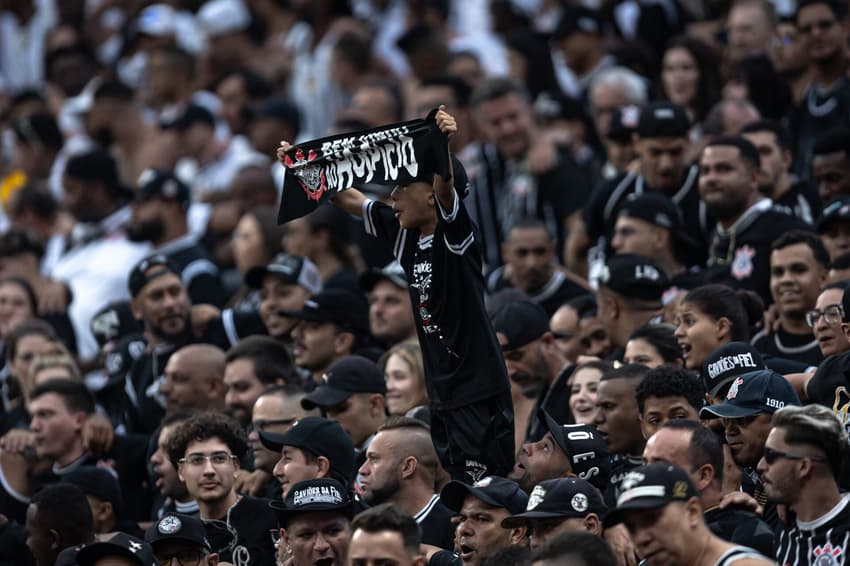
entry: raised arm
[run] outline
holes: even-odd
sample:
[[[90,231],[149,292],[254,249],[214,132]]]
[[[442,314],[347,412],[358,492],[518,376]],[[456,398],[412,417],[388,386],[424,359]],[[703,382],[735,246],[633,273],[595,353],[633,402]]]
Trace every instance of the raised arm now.
[[[444,211],[453,211],[455,194],[453,183],[453,174],[451,158],[449,154],[449,177],[445,179],[438,175],[435,176],[434,185],[435,195]],[[445,106],[441,105],[435,117],[438,126],[442,133],[446,135],[450,139],[457,130],[457,125],[455,119],[445,111]]]

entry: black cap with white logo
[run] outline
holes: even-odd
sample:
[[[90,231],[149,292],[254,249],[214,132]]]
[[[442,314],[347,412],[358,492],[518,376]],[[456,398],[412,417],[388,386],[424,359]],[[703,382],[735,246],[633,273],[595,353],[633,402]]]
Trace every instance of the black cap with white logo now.
[[[700,414],[701,419],[722,418],[741,418],[759,415],[763,413],[772,414],[785,406],[801,404],[799,398],[791,385],[785,377],[771,370],[761,370],[743,374],[734,379],[723,404],[707,406],[701,409]]]
[[[664,271],[648,258],[635,254],[619,254],[610,258],[600,274],[599,284],[608,288],[624,297],[633,299],[660,303],[663,293],[669,285],[669,281]]]
[[[592,513],[596,514],[601,520],[605,518],[608,510],[600,491],[590,483],[580,478],[562,478],[542,481],[533,488],[524,512],[505,518],[500,525],[504,528],[512,528],[525,526],[529,520],[560,518],[583,518]]]
[[[538,413],[538,418],[545,423],[554,440],[567,456],[574,474],[588,481],[600,490],[605,490],[608,485],[611,473],[609,452],[606,443],[593,426],[584,424],[571,424],[561,425],[545,411],[541,409]]]
[[[620,483],[621,493],[617,501],[617,507],[609,512],[604,522],[606,527],[612,526],[623,521],[626,511],[634,509],[657,509],[675,501],[685,502],[694,497],[699,497],[699,493],[688,474],[683,470],[673,465],[662,463],[655,463],[638,467],[627,473]]]
[[[169,512],[149,527],[145,534],[145,539],[155,550],[158,544],[164,541],[179,541],[190,545],[200,550],[211,551],[211,546],[207,538],[206,530],[202,522],[194,517],[174,512]]]
[[[691,124],[684,107],[667,101],[656,101],[644,107],[641,111],[638,122],[637,133],[639,138],[683,138],[687,137]]]
[[[296,483],[288,492],[283,502],[271,501],[268,505],[277,512],[279,525],[284,529],[293,518],[305,513],[329,511],[337,511],[350,519],[353,515],[353,504],[352,500],[341,484],[335,480],[327,478],[319,478]]]
[[[355,393],[369,393],[386,394],[386,384],[384,375],[379,366],[365,357],[353,355],[341,358],[332,364],[325,372],[322,377],[324,383],[320,385],[312,392],[301,400],[302,407],[306,410],[311,410],[317,407],[332,407],[341,403]]]
[[[619,217],[635,218],[672,231],[678,230],[682,224],[681,212],[675,203],[669,197],[657,192],[631,193],[618,212]]]
[[[529,498],[516,482],[496,476],[488,476],[478,481],[471,486],[463,482],[455,480],[448,483],[441,491],[440,499],[451,511],[460,512],[466,497],[471,496],[491,506],[504,508],[512,514],[521,513],[526,507]]]
[[[268,265],[252,268],[245,275],[245,284],[251,288],[260,289],[263,285],[263,281],[267,275],[274,275],[292,285],[299,285],[312,294],[319,293],[322,289],[322,279],[317,267],[307,258],[282,253],[275,256]]]
[[[745,373],[767,369],[760,353],[751,344],[744,342],[730,342],[712,351],[707,358],[703,367],[702,376],[706,390],[711,397],[715,397],[724,386],[729,384],[737,377]]]

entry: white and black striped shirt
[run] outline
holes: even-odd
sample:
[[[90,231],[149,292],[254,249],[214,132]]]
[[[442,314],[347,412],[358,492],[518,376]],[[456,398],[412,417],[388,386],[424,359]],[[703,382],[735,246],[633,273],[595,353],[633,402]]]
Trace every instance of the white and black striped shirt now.
[[[780,532],[778,541],[776,558],[780,566],[835,566],[850,565],[850,514],[850,494],[845,494],[836,506],[816,520],[808,522],[796,520],[794,524]]]

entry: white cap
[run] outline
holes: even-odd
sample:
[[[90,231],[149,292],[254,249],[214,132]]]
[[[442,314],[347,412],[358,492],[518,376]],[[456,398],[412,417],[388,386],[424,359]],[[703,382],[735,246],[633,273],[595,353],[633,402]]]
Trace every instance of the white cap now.
[[[171,6],[164,4],[153,4],[143,9],[139,15],[137,21],[137,32],[159,37],[173,35],[175,31],[175,11]]]
[[[242,0],[210,0],[201,7],[196,16],[197,22],[208,37],[245,30],[250,23],[250,13]]]

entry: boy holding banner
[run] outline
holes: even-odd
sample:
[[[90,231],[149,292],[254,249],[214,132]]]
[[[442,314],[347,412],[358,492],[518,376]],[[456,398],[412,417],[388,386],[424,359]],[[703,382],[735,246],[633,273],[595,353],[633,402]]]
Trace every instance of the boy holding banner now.
[[[277,155],[297,184],[286,179],[280,214],[281,222],[303,214],[326,200],[354,215],[362,215],[366,232],[388,244],[406,272],[424,363],[432,416],[431,436],[443,466],[456,479],[470,483],[489,475],[508,475],[514,460],[513,416],[508,380],[498,342],[485,311],[482,259],[476,230],[461,200],[469,185],[462,165],[448,152],[448,137],[457,132],[456,120],[441,108],[424,119],[319,140],[294,147],[283,141]],[[396,185],[391,194],[392,206],[370,199],[357,190],[339,185],[353,178],[353,185],[374,182]]]

